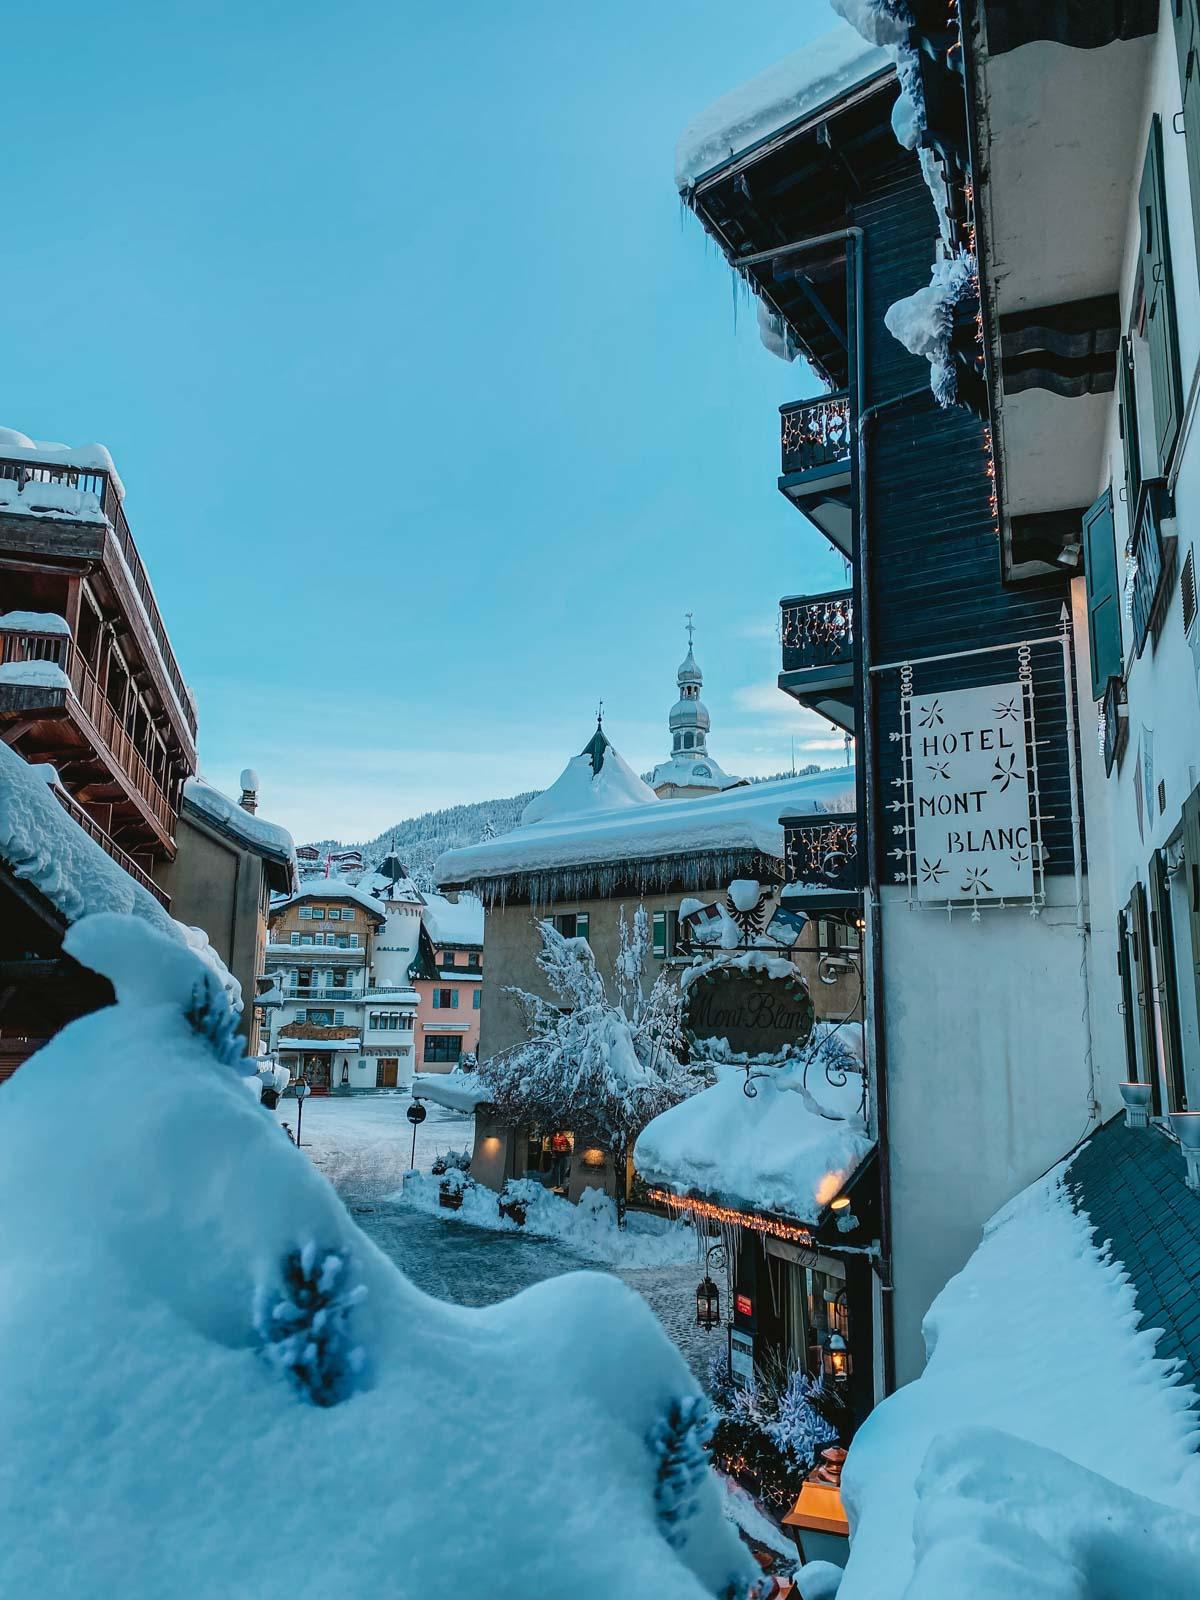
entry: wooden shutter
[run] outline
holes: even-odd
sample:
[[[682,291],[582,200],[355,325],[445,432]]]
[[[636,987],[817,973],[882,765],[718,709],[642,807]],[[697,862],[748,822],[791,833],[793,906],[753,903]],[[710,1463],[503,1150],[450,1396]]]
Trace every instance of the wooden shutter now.
[[[655,911],[652,916],[652,952],[655,957],[665,960],[667,953],[667,936],[666,915],[665,911]]]
[[[1145,1075],[1151,1086],[1151,1109],[1154,1116],[1161,1116],[1162,1112],[1153,1021],[1153,990],[1146,896],[1144,888],[1140,882],[1134,885],[1130,903],[1133,965],[1131,975],[1134,993],[1134,1009]]]
[[[1151,858],[1149,865],[1151,928],[1157,961],[1159,1003],[1170,1110],[1186,1110],[1186,1091],[1183,1072],[1181,1032],[1173,931],[1164,851],[1158,850]]]
[[[1196,0],[1171,0],[1178,62],[1193,227],[1196,239],[1197,257],[1200,263],[1200,10]]]
[[[1121,675],[1122,663],[1120,585],[1117,568],[1114,519],[1111,489],[1107,489],[1084,515],[1082,527],[1084,566],[1087,595],[1091,689],[1093,702],[1103,700],[1109,678]]]
[[[1177,324],[1171,267],[1163,171],[1161,117],[1154,115],[1139,193],[1141,230],[1141,261],[1146,309],[1146,339],[1149,344],[1158,476],[1165,476],[1179,430],[1183,402]]]
[[[1121,910],[1117,916],[1118,956],[1118,970],[1121,981],[1123,1022],[1128,1082],[1138,1081],[1138,1072],[1134,1017],[1135,1003],[1132,980],[1129,941],[1129,920],[1126,910]]]
[[[1124,457],[1128,522],[1131,538],[1141,481],[1139,437],[1131,339],[1124,336],[1118,354],[1118,418]]]

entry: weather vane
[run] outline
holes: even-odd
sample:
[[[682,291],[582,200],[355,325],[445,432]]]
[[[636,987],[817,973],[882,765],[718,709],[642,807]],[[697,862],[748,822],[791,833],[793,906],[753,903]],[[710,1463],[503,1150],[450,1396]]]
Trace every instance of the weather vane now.
[[[694,633],[693,612],[690,611],[685,614],[687,618],[687,624],[686,624],[689,640],[689,648],[692,647]]]

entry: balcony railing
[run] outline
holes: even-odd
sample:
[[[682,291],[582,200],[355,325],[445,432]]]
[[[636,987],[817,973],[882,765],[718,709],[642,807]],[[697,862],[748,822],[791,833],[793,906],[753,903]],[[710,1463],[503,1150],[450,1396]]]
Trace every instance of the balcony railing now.
[[[118,865],[166,908],[170,908],[170,898],[128,854],[118,846],[84,809],[63,790],[55,786],[53,791],[67,812]]]
[[[174,837],[175,815],[171,805],[80,651],[67,634],[0,631],[0,663],[39,662],[57,666],[67,677],[73,694],[98,735],[101,743],[112,755],[168,838]]]
[[[810,894],[820,897],[836,896],[845,901],[852,899],[862,888],[862,860],[859,850],[859,819],[855,813],[783,818],[786,884],[789,897]]]
[[[788,672],[853,664],[855,650],[852,592],[847,589],[814,596],[791,597],[781,601],[781,634],[783,671]]]
[[[364,997],[364,990],[331,986],[286,986],[281,990],[286,1001],[341,1001],[345,1003],[360,1003]]]
[[[23,484],[30,481],[65,483],[81,492],[95,495],[115,537],[159,648],[167,676],[174,690],[182,713],[194,740],[197,730],[196,719],[190,696],[175,658],[148,575],[138,552],[126,519],[121,499],[109,473],[102,470],[87,470],[58,464],[0,458],[0,477]]]
[[[816,399],[793,403],[780,408],[782,471],[785,475],[849,461],[852,435],[849,395],[845,390]]]
[[[1128,719],[1125,684],[1120,677],[1114,676],[1108,680],[1103,702],[1103,747],[1106,775],[1111,776],[1113,769],[1121,760],[1128,738]]]

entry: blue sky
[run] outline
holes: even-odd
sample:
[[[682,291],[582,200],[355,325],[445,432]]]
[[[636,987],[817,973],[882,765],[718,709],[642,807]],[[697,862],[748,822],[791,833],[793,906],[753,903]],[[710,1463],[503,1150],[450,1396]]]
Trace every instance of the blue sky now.
[[[840,760],[841,738],[778,694],[774,615],[780,595],[838,585],[842,566],[777,492],[777,405],[813,389],[809,377],[766,353],[744,306],[735,329],[730,275],[693,218],[682,218],[671,175],[675,137],[705,104],[834,24],[824,0],[588,0],[433,7],[409,3],[66,4],[52,18],[20,7],[6,22],[6,80],[0,119],[14,177],[1,279],[7,308],[0,422],[40,438],[109,445],[127,486],[127,511],[200,712],[201,769],[229,790],[246,763],[261,771],[263,812],[304,836],[361,838],[424,808],[544,786],[585,739],[602,696],[609,736],[639,770],[664,757],[685,610],[694,610],[715,754],[730,771],[773,772],[797,757]]]

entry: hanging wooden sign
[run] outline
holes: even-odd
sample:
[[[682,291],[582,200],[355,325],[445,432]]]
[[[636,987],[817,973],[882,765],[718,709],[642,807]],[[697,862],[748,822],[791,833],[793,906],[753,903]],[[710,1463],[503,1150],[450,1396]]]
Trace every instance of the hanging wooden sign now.
[[[699,1055],[709,1054],[715,1044],[727,1045],[730,1054],[761,1060],[778,1059],[796,1051],[809,1039],[815,1019],[815,1009],[804,978],[789,960],[774,957],[760,965],[717,962],[688,986],[684,1021],[690,1040]]]
[[[912,812],[912,870],[918,902],[972,901],[976,904],[1033,898],[1035,887],[1023,684],[1014,681],[975,688],[912,696],[909,711]]]

